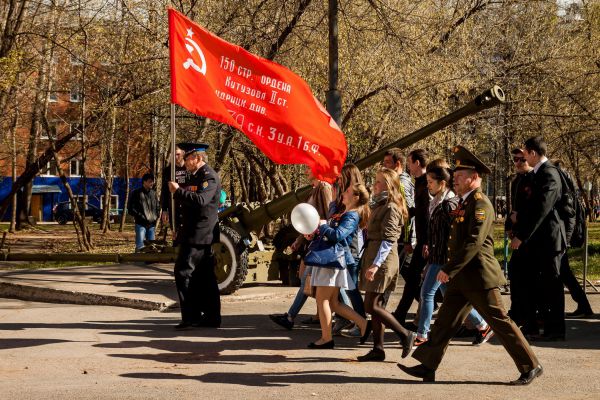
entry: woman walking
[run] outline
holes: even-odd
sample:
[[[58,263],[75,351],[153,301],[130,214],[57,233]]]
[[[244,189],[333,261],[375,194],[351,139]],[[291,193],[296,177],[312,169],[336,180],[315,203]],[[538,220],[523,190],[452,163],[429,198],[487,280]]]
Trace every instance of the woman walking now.
[[[354,262],[349,246],[355,233],[361,224],[368,220],[369,211],[368,204],[368,193],[364,185],[358,184],[350,186],[342,195],[343,210],[339,213],[332,215],[327,223],[323,222],[318,229],[317,237],[312,242],[320,240],[333,245],[337,243],[341,244],[344,250],[344,258],[342,268],[335,268],[323,265],[309,264],[310,253],[305,260],[307,266],[312,268],[311,284],[316,288],[316,299],[321,328],[321,336],[317,341],[310,343],[308,347],[314,349],[329,349],[334,348],[334,341],[332,337],[332,312],[358,325],[362,333],[367,333],[367,321],[351,308],[339,301],[340,289],[353,289],[355,286],[345,266]]]
[[[400,194],[398,174],[391,169],[383,168],[376,173],[376,179],[373,189],[372,209],[367,229],[367,245],[362,262],[362,268],[363,278],[361,282],[361,289],[365,291],[365,311],[373,316],[360,343],[365,341],[372,329],[374,342],[373,349],[363,356],[358,356],[358,361],[385,361],[384,340],[384,326],[391,329],[398,335],[403,349],[402,358],[407,357],[412,349],[416,334],[404,328],[383,305],[383,293],[390,287],[393,291],[398,273],[398,249],[397,242],[402,232],[403,226],[408,217],[408,213],[404,197]]]

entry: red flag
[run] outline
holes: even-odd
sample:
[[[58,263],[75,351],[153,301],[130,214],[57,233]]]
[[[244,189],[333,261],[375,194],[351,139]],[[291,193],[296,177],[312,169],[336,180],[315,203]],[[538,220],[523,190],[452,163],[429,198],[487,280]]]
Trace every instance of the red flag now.
[[[171,102],[179,105],[196,114],[233,126],[248,136],[266,156],[276,163],[287,164],[307,164],[318,179],[332,182],[340,172],[347,156],[347,145],[343,134],[333,119],[314,96],[306,83],[297,75],[280,65],[252,54],[238,46],[226,42],[173,9],[169,9],[169,41],[171,76]]]

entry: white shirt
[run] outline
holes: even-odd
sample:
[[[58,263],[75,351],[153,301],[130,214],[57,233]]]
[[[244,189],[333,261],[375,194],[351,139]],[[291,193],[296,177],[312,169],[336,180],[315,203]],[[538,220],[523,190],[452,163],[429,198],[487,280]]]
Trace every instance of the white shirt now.
[[[468,192],[462,196],[461,197],[462,201],[464,202],[467,198],[475,189],[472,189],[472,190]]]
[[[547,157],[543,156],[541,156],[540,160],[534,167],[534,173],[537,173],[538,169],[542,166],[541,165],[547,161],[548,161]]]

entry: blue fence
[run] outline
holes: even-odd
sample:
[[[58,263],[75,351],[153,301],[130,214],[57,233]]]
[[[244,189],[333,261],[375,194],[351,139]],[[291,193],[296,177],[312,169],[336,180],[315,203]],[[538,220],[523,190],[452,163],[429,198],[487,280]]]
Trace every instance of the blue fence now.
[[[53,221],[52,210],[57,203],[69,201],[67,193],[59,177],[53,176],[36,176],[33,181],[34,189],[34,196],[40,196],[39,203],[40,213],[43,221]],[[87,178],[87,189],[88,203],[100,208],[101,198],[104,194],[104,187],[105,181],[101,178]],[[124,178],[116,177],[113,180],[113,187],[112,194],[118,196],[118,203],[117,207],[119,214],[124,207],[126,186],[126,182]],[[8,177],[0,177],[0,199],[2,200],[6,198],[10,192],[12,185],[12,178]],[[74,195],[83,195],[83,187],[82,178],[78,177],[72,177],[68,179]],[[141,178],[130,178],[130,187],[131,190],[141,186]],[[5,221],[10,219],[11,208],[1,219]]]

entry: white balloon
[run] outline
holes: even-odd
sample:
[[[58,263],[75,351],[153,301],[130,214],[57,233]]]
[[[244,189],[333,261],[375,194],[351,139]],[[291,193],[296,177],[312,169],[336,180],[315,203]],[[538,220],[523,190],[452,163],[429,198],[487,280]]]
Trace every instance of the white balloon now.
[[[293,226],[299,233],[304,234],[312,234],[317,229],[319,225],[320,217],[315,207],[310,204],[306,203],[300,203],[294,207],[291,213],[291,221]]]

